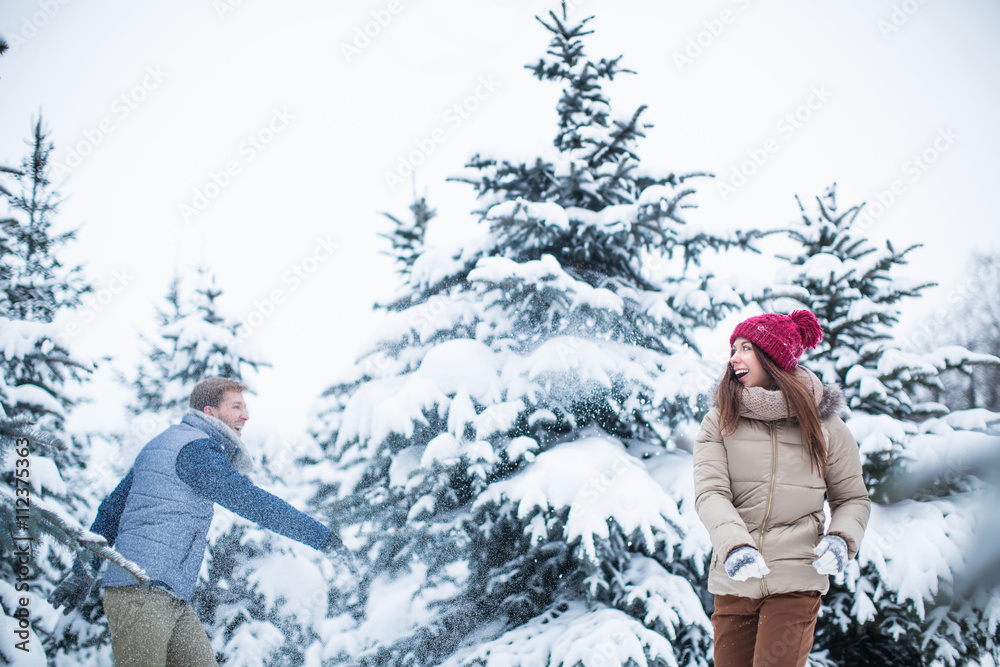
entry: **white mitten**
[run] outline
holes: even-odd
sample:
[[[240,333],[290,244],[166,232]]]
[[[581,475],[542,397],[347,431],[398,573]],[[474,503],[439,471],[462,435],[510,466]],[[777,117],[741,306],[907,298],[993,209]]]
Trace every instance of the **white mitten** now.
[[[848,559],[848,549],[845,541],[837,535],[826,535],[813,550],[818,557],[811,565],[821,574],[828,575],[835,575],[844,572]]]
[[[730,552],[725,562],[725,568],[729,577],[737,581],[744,581],[750,578],[761,578],[770,572],[761,553],[755,548],[751,546],[741,546]]]

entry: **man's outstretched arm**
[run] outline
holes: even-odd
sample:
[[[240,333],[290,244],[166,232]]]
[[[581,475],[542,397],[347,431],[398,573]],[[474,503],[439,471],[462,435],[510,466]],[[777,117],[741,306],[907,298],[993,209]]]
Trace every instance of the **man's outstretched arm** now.
[[[182,448],[177,458],[176,469],[179,478],[191,487],[196,493],[265,528],[323,551],[332,551],[344,549],[340,538],[327,527],[276,496],[256,486],[245,477],[237,472],[225,454],[214,447],[208,438],[190,442]]]

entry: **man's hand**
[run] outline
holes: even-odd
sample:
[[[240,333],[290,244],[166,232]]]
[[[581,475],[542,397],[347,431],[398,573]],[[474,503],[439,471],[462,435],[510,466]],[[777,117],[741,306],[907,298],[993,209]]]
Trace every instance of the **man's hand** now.
[[[770,572],[761,553],[755,548],[751,546],[741,546],[730,552],[725,561],[725,570],[729,577],[737,581],[744,581],[750,578],[761,578]]]
[[[341,541],[335,532],[331,532],[326,542],[321,549],[321,550],[330,560],[341,563],[346,567],[357,582],[361,582],[362,578],[358,568],[357,560],[352,553]]]
[[[93,582],[87,575],[77,572],[73,572],[54,588],[48,599],[50,604],[57,609],[61,606],[66,606],[62,614],[67,615],[73,610],[85,602],[89,594]]]
[[[326,552],[330,558],[344,565],[348,570],[356,582],[361,582],[362,576],[359,571],[357,561],[352,552],[343,545],[340,545]]]

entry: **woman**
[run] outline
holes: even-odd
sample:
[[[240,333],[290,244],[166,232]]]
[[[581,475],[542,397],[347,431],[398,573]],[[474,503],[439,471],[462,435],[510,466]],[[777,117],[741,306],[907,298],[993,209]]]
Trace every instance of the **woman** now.
[[[856,555],[869,517],[870,505],[856,442],[837,412],[844,408],[843,396],[838,386],[824,386],[814,373],[797,364],[802,353],[822,340],[822,331],[813,313],[802,310],[787,314],[765,314],[749,318],[736,327],[730,339],[731,356],[717,390],[716,404],[704,419],[694,447],[695,506],[712,539],[713,553],[708,586],[714,598],[715,667],[804,666],[811,649],[821,595],[829,589],[828,575],[842,573],[849,559]],[[824,499],[829,501],[830,521],[824,532]]]

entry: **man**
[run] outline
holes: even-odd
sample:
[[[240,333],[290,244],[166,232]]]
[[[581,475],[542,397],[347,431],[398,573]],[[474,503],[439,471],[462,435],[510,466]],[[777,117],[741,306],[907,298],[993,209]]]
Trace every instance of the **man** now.
[[[144,569],[152,585],[141,586],[135,577],[112,562],[103,578],[103,604],[110,628],[115,665],[148,667],[156,665],[217,666],[211,644],[190,602],[206,550],[206,537],[217,503],[263,527],[338,557],[356,574],[351,555],[337,536],[328,528],[243,477],[252,463],[240,438],[243,426],[249,418],[243,397],[246,385],[231,379],[212,376],[194,386],[184,418],[151,440],[139,453],[131,470],[101,505],[90,531],[102,535],[121,555]],[[49,600],[56,608],[65,604],[65,614],[85,600],[92,583],[78,560],[71,575],[55,588]]]

